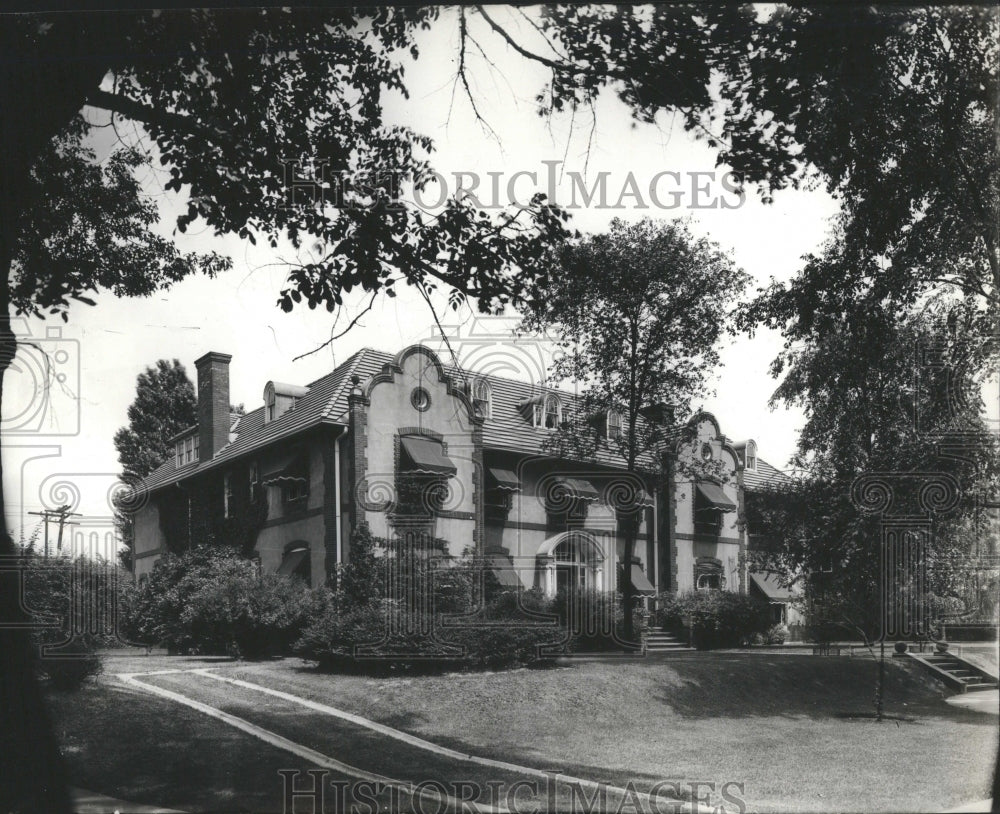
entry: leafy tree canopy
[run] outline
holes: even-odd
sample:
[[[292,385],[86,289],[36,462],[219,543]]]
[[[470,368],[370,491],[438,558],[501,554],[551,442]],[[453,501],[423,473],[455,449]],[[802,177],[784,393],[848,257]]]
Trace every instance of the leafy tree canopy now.
[[[749,280],[709,239],[695,239],[684,222],[643,220],[631,225],[615,219],[608,232],[565,245],[554,259],[546,287],[532,299],[537,304],[524,320],[526,330],[551,332],[559,351],[551,370],[554,380],[571,379],[582,389],[582,414],[569,416],[552,440],[553,450],[562,457],[585,458],[595,455],[602,442],[621,456],[630,472],[656,473],[665,440],[662,422],[642,419],[646,409],[666,403],[684,412],[692,398],[706,391],[706,378],[719,362],[717,345],[727,326],[728,310]],[[624,564],[631,565],[638,528],[637,484],[621,487],[619,515],[624,525]],[[625,609],[631,609],[634,589],[630,578],[621,580]],[[625,639],[634,639],[632,613],[625,613]],[[622,418],[617,434],[611,431],[609,417],[613,413]]]
[[[555,381],[571,380],[581,387],[585,413],[581,426],[589,434],[588,421],[611,410],[622,416],[622,433],[609,441],[631,468],[663,439],[656,435],[656,423],[642,420],[643,410],[664,402],[680,414],[687,411],[693,399],[706,393],[708,374],[719,364],[718,343],[729,327],[729,310],[750,279],[712,241],[694,236],[684,221],[661,222],[645,219],[632,225],[615,219],[607,232],[566,244],[553,259],[551,274],[533,299],[536,304],[523,321],[524,330],[550,333],[558,350],[550,374]]]
[[[196,402],[194,388],[183,365],[177,360],[169,361],[161,358],[137,377],[136,398],[128,409],[129,426],[120,428],[115,434],[114,441],[124,473],[136,477],[145,477],[173,455],[172,437],[196,423]]]
[[[824,183],[844,207],[846,239],[860,259],[882,257],[880,265],[848,265],[842,278],[801,280],[793,289],[847,300],[866,290],[907,303],[931,287],[952,286],[1000,306],[1000,148],[997,141],[1000,19],[993,8],[836,5],[753,7],[671,5],[651,7],[546,7],[546,30],[557,39],[566,57],[553,62],[553,80],[541,100],[554,109],[588,103],[609,84],[640,120],[651,121],[662,110],[681,111],[686,128],[718,150],[718,158],[749,183],[759,184],[766,200],[781,188]],[[759,309],[753,316],[786,319],[790,309],[776,307]]]
[[[991,529],[984,504],[1000,485],[1000,451],[985,422],[977,358],[988,352],[957,326],[983,316],[981,309],[941,296],[908,316],[887,308],[855,314],[849,323],[786,353],[789,368],[773,400],[802,405],[806,415],[794,462],[802,474],[793,488],[776,488],[747,496],[748,518],[765,543],[756,554],[757,568],[807,577],[814,600],[827,604],[855,630],[877,633],[881,542],[878,513],[870,512],[856,478],[883,483],[893,498],[885,512],[920,517],[938,500],[941,512],[930,511],[934,527],[926,556],[928,596],[960,598],[970,604],[980,601],[966,590],[980,554],[989,554]]]

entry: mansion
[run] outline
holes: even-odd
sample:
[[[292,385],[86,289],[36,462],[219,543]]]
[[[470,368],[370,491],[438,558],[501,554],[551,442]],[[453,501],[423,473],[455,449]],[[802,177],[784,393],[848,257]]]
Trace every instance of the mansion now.
[[[203,544],[232,544],[259,560],[262,571],[296,574],[315,587],[351,558],[351,532],[365,522],[375,537],[396,539],[415,529],[430,535],[454,558],[470,553],[488,564],[504,587],[538,588],[548,595],[568,586],[611,590],[626,572],[640,595],[710,588],[747,593],[753,584],[768,593],[767,580],[746,572],[745,493],[785,477],[758,457],[755,441],[730,442],[712,415],[702,412],[678,423],[663,405],[643,411],[644,421],[661,422],[667,443],[656,468],[666,474],[655,481],[626,472],[616,446],[624,421],[616,412],[587,417],[601,438],[584,461],[553,452],[554,433],[581,405],[573,393],[444,365],[431,349],[415,344],[394,355],[364,348],[328,374],[307,386],[267,382],[260,407],[240,416],[230,413],[229,355],[211,351],[197,360],[197,423],[172,439],[175,455],[142,481],[140,506],[134,514],[134,571],[143,580],[161,554]],[[627,513],[637,534],[632,562],[624,564],[623,518]]]

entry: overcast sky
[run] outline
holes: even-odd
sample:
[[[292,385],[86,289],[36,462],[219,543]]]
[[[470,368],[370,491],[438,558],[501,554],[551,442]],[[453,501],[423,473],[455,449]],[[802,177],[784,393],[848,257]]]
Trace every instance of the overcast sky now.
[[[67,324],[31,320],[22,326],[48,350],[64,380],[51,393],[46,409],[38,409],[38,351],[24,351],[4,387],[4,485],[8,499],[8,522],[14,533],[37,520],[22,513],[71,501],[94,523],[108,516],[107,494],[120,470],[112,439],[134,397],[136,375],[159,358],[179,358],[194,380],[193,360],[209,350],[231,353],[231,400],[252,409],[260,405],[267,380],[309,383],[365,345],[393,352],[414,341],[434,341],[434,322],[424,301],[402,289],[398,298],[379,303],[352,332],[327,349],[295,362],[294,357],[318,347],[335,331],[333,316],[304,308],[286,315],[275,306],[291,251],[272,252],[232,238],[218,239],[194,228],[180,238],[184,248],[223,250],[233,258],[234,269],[217,279],[190,278],[155,298],[122,300],[101,293],[95,307],[74,305]],[[760,284],[794,275],[804,254],[821,248],[837,206],[822,190],[778,193],[772,205],[762,205],[752,192],[741,207],[691,208],[692,203],[736,202],[718,183],[724,168],[715,168],[715,154],[666,115],[654,125],[634,124],[624,106],[608,94],[593,113],[547,121],[537,116],[534,97],[545,81],[545,74],[509,52],[499,38],[480,28],[475,30],[498,70],[492,70],[480,59],[472,64],[477,103],[492,132],[477,122],[462,92],[453,93],[457,35],[455,14],[449,12],[423,37],[420,60],[407,69],[410,100],[390,99],[387,116],[435,139],[434,163],[453,189],[455,172],[477,172],[482,179],[481,194],[496,177],[503,196],[515,172],[537,173],[537,190],[547,192],[549,172],[555,172],[557,201],[571,203],[574,172],[591,186],[604,171],[608,205],[615,206],[624,188],[641,193],[623,196],[620,209],[581,205],[573,210],[573,226],[584,231],[604,231],[611,219],[692,217],[692,229],[717,241]],[[780,336],[764,331],[753,339],[738,336],[722,353],[723,364],[712,381],[715,394],[704,403],[732,439],[756,438],[762,458],[782,467],[792,453],[802,417],[798,410],[769,409],[768,400],[776,385],[767,368],[781,346]],[[534,358],[532,348],[495,348],[495,339],[482,343],[482,332],[503,336],[514,320],[478,321],[467,311],[445,314],[460,354],[482,344],[494,347],[479,362],[513,374],[519,358]],[[145,186],[160,202],[168,234],[183,201],[162,191],[162,179],[153,174]],[[514,179],[515,196],[525,198],[536,190],[530,175]],[[661,208],[648,195],[650,180],[663,171],[657,186]],[[340,319],[341,328],[363,301],[357,296]],[[134,138],[135,128],[119,127],[122,137]],[[705,190],[693,195],[692,178]],[[105,114],[93,113],[93,121],[107,120]]]

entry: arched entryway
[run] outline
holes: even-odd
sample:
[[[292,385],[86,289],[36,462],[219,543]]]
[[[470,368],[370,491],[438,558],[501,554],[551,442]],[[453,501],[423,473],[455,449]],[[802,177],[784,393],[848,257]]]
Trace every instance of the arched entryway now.
[[[544,541],[537,554],[538,568],[538,586],[549,596],[553,596],[561,590],[604,590],[604,568],[605,556],[599,543],[590,533],[572,530],[554,536]]]
[[[307,542],[299,540],[286,545],[283,554],[282,560],[276,572],[280,575],[294,576],[303,580],[307,586],[311,586],[311,564],[310,547]]]

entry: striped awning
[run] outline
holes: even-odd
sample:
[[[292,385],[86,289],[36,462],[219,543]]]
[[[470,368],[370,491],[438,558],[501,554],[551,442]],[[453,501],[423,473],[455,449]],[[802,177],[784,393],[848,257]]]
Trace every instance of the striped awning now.
[[[285,454],[274,464],[268,467],[268,472],[261,477],[261,484],[266,486],[273,484],[306,483],[308,479],[308,466],[301,453],[296,450]]]
[[[637,594],[644,596],[654,595],[656,592],[655,588],[649,580],[639,564],[633,562],[630,573],[632,585]]]
[[[411,465],[409,471],[414,472],[451,476],[455,474],[457,470],[456,466],[444,453],[441,443],[432,439],[416,436],[405,436],[400,439],[403,451],[409,458]]]
[[[506,555],[500,554],[487,554],[486,558],[488,566],[496,577],[501,586],[505,588],[517,588],[521,587],[521,581],[516,573],[510,560]]]
[[[306,548],[292,551],[285,555],[277,571],[277,575],[289,575],[294,574],[309,554],[309,550]]]
[[[725,494],[720,485],[710,481],[698,481],[697,486],[698,492],[709,505],[714,509],[725,512],[736,511],[737,507]]]
[[[564,476],[557,479],[557,485],[568,492],[572,497],[579,500],[596,501],[600,500],[600,493],[587,479]]]
[[[520,491],[520,482],[516,473],[506,469],[494,467],[487,467],[491,488],[504,489],[514,491]]]

